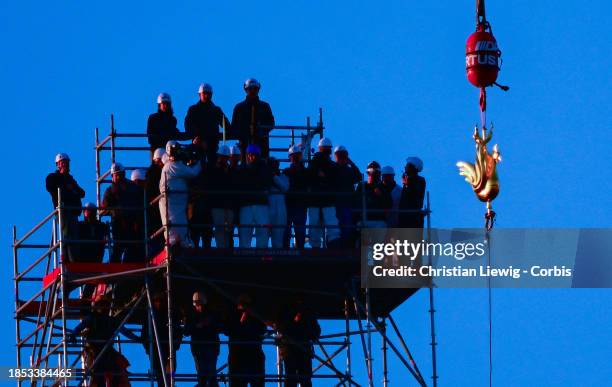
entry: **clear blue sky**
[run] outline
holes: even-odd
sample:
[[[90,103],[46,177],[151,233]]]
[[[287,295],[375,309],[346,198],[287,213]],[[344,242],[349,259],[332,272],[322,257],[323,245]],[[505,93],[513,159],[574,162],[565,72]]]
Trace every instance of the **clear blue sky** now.
[[[455,161],[473,158],[472,129],[478,119],[478,91],[467,83],[464,72],[464,43],[474,28],[474,0],[453,1],[325,2],[321,1],[263,2],[152,2],[137,6],[127,2],[73,2],[69,5],[46,2],[4,2],[0,5],[2,46],[0,109],[5,140],[3,154],[7,180],[1,190],[4,220],[0,240],[6,263],[0,286],[2,304],[0,365],[14,365],[10,233],[12,223],[23,233],[51,209],[50,201],[44,189],[44,177],[54,169],[53,157],[59,151],[71,154],[74,174],[94,200],[93,127],[108,128],[108,117],[113,111],[120,131],[144,132],[147,115],[155,110],[155,96],[162,91],[171,93],[180,127],[187,107],[196,101],[197,85],[204,80],[215,86],[215,101],[228,113],[243,94],[240,84],[251,75],[262,81],[261,97],[271,103],[278,123],[297,123],[323,106],[329,137],[348,147],[354,160],[363,167],[372,159],[400,168],[407,155],[421,156],[432,200],[434,226],[443,227],[481,226],[483,207],[456,172]],[[497,127],[494,137],[505,160],[499,165],[502,191],[495,203],[499,227],[611,227],[612,207],[610,201],[610,148],[612,144],[610,22],[611,5],[604,1],[487,1],[487,14],[504,55],[500,81],[511,86],[511,92],[489,91],[489,118]],[[499,386],[536,385],[605,385],[611,380],[611,292],[607,290],[495,290],[494,295],[495,384]],[[446,386],[481,386],[488,382],[486,300],[485,290],[443,290],[437,292],[440,383]],[[426,292],[421,292],[395,312],[424,374],[430,376]],[[125,160],[127,164],[145,164],[143,158]],[[396,373],[392,385],[407,385]],[[183,347],[183,357],[188,360],[188,348]]]

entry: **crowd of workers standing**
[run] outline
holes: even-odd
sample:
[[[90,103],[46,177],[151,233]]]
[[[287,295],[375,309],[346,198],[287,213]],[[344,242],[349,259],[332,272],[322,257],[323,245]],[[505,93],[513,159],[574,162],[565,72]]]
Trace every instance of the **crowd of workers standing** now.
[[[244,83],[246,98],[235,106],[231,122],[213,101],[213,88],[205,83],[198,88],[199,101],[188,109],[182,133],[177,127],[170,95],[162,92],[157,98],[158,110],[149,116],[147,130],[152,162],[148,169],[133,169],[129,180],[122,164],[115,161],[110,170],[112,182],[104,192],[100,208],[89,202],[81,207],[85,192],[70,173],[70,157],[62,152],[55,157],[57,170],[47,176],[46,185],[55,209],[62,202],[63,208],[60,223],[62,237],[69,242],[63,257],[72,262],[102,262],[106,247],[110,245],[109,263],[143,262],[165,244],[182,248],[251,248],[254,233],[256,248],[304,248],[307,244],[313,248],[354,248],[359,244],[358,228],[422,228],[425,180],[420,174],[424,163],[417,157],[408,157],[399,185],[393,168],[373,161],[366,166],[367,179],[352,160],[346,147],[333,144],[329,137],[318,140],[317,151],[310,157],[310,144],[292,144],[288,149],[289,165],[282,169],[279,160],[270,156],[269,133],[275,123],[270,105],[259,99],[260,82],[251,78]],[[200,386],[216,385],[216,360],[219,350],[218,333],[226,333],[230,339],[229,373],[237,374],[264,375],[261,342],[267,328],[250,314],[248,295],[238,302],[235,318],[222,322],[207,308],[205,294],[197,291],[193,296],[193,310],[184,320],[181,333],[192,338],[191,346]],[[276,329],[311,345],[321,332],[314,317],[297,306],[290,317],[279,320]],[[287,373],[296,377],[292,384],[310,385],[311,352],[286,340],[282,351]],[[235,379],[231,386],[263,385],[263,378]],[[107,299],[100,298],[92,313],[105,313]],[[76,333],[98,320],[86,319],[80,324]],[[146,248],[144,242],[153,232],[158,234]],[[94,288],[85,286],[84,297],[92,296]],[[99,218],[110,214],[110,227]],[[236,145],[228,146],[224,140],[237,140]],[[234,240],[234,229],[238,228],[238,245]],[[181,145],[182,140],[189,140],[190,146]],[[237,344],[242,340],[256,344]]]

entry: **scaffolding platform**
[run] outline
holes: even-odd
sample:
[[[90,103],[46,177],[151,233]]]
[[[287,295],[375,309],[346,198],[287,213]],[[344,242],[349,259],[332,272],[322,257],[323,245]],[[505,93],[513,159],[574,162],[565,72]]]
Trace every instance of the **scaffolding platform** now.
[[[257,309],[261,315],[271,320],[286,306],[293,304],[298,298],[311,310],[316,311],[320,319],[344,319],[344,301],[352,293],[359,294],[360,254],[359,249],[223,249],[211,248],[182,250],[173,256],[174,271],[172,276],[176,278],[175,297],[179,306],[189,307],[191,300],[191,295],[195,290],[206,289],[212,304],[224,311],[233,305],[226,300],[248,293],[253,299]],[[68,285],[88,284],[93,285],[121,283],[128,281],[136,283],[145,273],[159,271],[166,263],[166,249],[152,258],[148,263],[65,263],[63,268],[58,267],[42,278],[43,289],[60,280],[62,270]],[[372,316],[382,318],[388,315],[419,289],[371,289]],[[89,300],[68,299],[69,311],[65,316],[69,319],[80,318],[89,307]],[[23,308],[18,307],[18,317],[35,317],[41,308],[46,309],[46,302],[32,301]],[[163,275],[152,275],[153,287],[162,287]]]
[[[18,367],[47,367],[72,368],[78,371],[73,379],[59,378],[54,381],[66,386],[87,384],[93,368],[83,367],[85,359],[79,343],[74,341],[74,330],[79,320],[91,312],[91,299],[82,295],[96,287],[93,296],[105,294],[111,303],[110,313],[137,332],[145,324],[154,328],[164,315],[167,340],[155,333],[147,338],[152,357],[130,368],[128,377],[131,382],[156,382],[151,358],[165,356],[169,372],[164,377],[165,386],[196,380],[196,374],[176,374],[173,362],[176,358],[174,330],[182,324],[180,316],[191,309],[193,291],[205,291],[209,308],[223,316],[235,311],[242,294],[253,300],[249,309],[255,318],[269,326],[298,303],[315,314],[318,319],[334,320],[345,324],[329,324],[316,342],[313,357],[313,377],[344,386],[374,385],[374,374],[381,374],[384,386],[388,383],[387,353],[393,353],[418,386],[428,385],[391,313],[422,288],[430,286],[426,281],[413,287],[377,289],[361,287],[361,249],[317,248],[260,249],[256,248],[206,248],[184,249],[168,245],[157,251],[159,237],[175,225],[164,225],[158,230],[144,230],[142,241],[109,239],[105,242],[110,252],[115,243],[138,243],[144,246],[141,263],[75,263],[64,260],[67,247],[79,240],[64,239],[62,232],[62,212],[68,210],[61,203],[38,224],[18,238],[17,229],[13,226],[13,256],[15,295],[16,350]],[[141,139],[147,134],[117,133],[111,116],[111,132],[100,141],[97,128],[95,134],[97,203],[101,203],[102,186],[109,183],[110,168],[102,169],[101,152],[110,151],[110,165],[117,160],[116,151],[149,151],[148,147],[116,145],[118,139]],[[303,142],[306,162],[310,160],[311,142],[315,135],[323,137],[322,111],[319,110],[319,123],[312,127],[308,118],[306,126],[279,126],[268,128],[290,131],[290,135],[269,136],[277,141]],[[437,384],[435,348],[433,289],[429,287],[429,307],[433,375],[432,386]],[[266,369],[266,381],[281,384],[287,380],[277,346],[276,370]],[[143,346],[133,340],[121,340],[119,330],[104,345],[121,352],[128,346]],[[367,372],[367,381],[357,381],[350,356],[363,358]],[[375,368],[372,340],[376,336],[381,340],[381,360]],[[145,219],[149,207],[158,205],[159,197],[153,200],[144,196],[142,210]],[[430,225],[429,195],[424,209],[420,211],[427,219],[427,229]],[[217,372],[217,381],[228,380],[223,366]],[[279,148],[271,145],[271,150],[284,155],[278,158],[284,162],[285,145]],[[152,313],[160,301],[167,315]],[[276,346],[275,340],[265,340],[265,346]],[[362,351],[350,350],[354,345],[360,346]],[[27,380],[19,380],[18,385],[26,384]],[[97,354],[94,364],[103,355]],[[367,211],[364,201],[361,211]],[[334,326],[345,325],[338,331]],[[276,335],[273,327],[269,334]]]

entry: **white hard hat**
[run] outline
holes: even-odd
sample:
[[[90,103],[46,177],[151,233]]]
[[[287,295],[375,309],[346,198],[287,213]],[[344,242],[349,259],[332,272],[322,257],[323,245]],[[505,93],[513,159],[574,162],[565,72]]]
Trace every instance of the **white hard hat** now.
[[[406,160],[406,165],[413,165],[418,172],[421,172],[423,168],[423,161],[418,157],[414,156],[412,157],[408,157]]]
[[[230,150],[229,146],[225,145],[226,144],[221,144],[218,149],[217,154],[217,155],[226,156],[230,157]]]
[[[65,153],[58,153],[55,157],[55,163],[58,163],[59,161],[66,160],[70,161],[70,157]]]
[[[213,91],[213,89],[211,85],[207,83],[201,83],[198,89],[198,93],[205,93],[203,92],[212,93]]]
[[[244,83],[244,88],[245,90],[252,87],[259,88],[261,88],[260,82],[257,79],[253,78],[248,78]]]
[[[157,98],[157,103],[159,104],[163,102],[171,103],[171,98],[169,94],[164,92],[163,92],[159,94]]]
[[[165,149],[163,148],[158,148],[154,151],[153,158],[151,159],[155,160],[158,159],[162,159],[164,154],[165,154]]]
[[[178,142],[174,140],[171,140],[166,143],[165,152],[168,156],[171,152],[172,148],[178,146],[179,144]]]
[[[114,163],[111,168],[111,174],[115,174],[123,172],[125,172],[125,169],[121,163]]]
[[[395,175],[394,167],[386,165],[388,166],[384,166],[381,170],[381,174],[384,175]]]
[[[207,299],[204,293],[200,291],[195,291],[192,297],[192,301],[194,302],[198,302],[204,305],[207,304]]]
[[[87,209],[97,209],[97,208],[96,204],[95,204],[91,202],[88,202],[84,204],[84,208]]]
[[[300,153],[302,152],[302,148],[300,144],[295,144],[291,146],[290,146],[288,150],[288,155],[290,156],[293,154]]]
[[[330,138],[324,137],[320,139],[318,143],[318,147],[332,147],[332,142]]]
[[[231,145],[229,149],[230,151],[230,155],[239,155],[241,154],[240,147],[236,145]]]
[[[134,182],[138,181],[142,181],[146,180],[146,171],[143,169],[136,169],[132,171],[131,176],[131,180]]]
[[[343,152],[347,152],[348,154],[348,151],[346,147],[342,145],[339,145],[334,148],[334,153]]]

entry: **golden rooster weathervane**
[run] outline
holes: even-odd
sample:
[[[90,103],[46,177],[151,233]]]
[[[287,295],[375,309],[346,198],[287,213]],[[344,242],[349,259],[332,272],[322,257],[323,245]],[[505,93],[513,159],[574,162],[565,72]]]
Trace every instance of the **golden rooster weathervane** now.
[[[495,213],[492,209],[491,202],[496,198],[499,193],[499,181],[496,168],[497,163],[501,162],[501,156],[496,143],[493,147],[491,154],[486,147],[492,137],[493,125],[491,125],[491,129],[487,134],[487,129],[483,126],[482,131],[482,135],[479,134],[478,127],[475,127],[473,137],[476,143],[476,158],[475,165],[461,160],[456,164],[459,169],[459,174],[472,186],[473,190],[480,201],[487,203],[487,209],[485,226],[489,231],[493,226]]]

